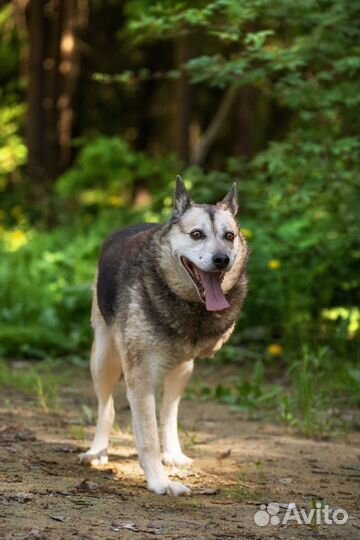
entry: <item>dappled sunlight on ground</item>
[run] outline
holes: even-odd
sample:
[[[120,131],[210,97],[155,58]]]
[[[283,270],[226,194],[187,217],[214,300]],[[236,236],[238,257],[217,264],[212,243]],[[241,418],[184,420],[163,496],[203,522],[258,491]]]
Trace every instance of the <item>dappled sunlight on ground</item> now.
[[[122,538],[208,539],[225,538],[243,539],[278,538],[358,538],[360,531],[358,485],[360,478],[359,433],[351,433],[333,440],[317,441],[300,438],[283,425],[250,420],[246,416],[214,402],[185,400],[181,409],[181,437],[185,452],[195,460],[191,470],[168,468],[170,475],[191,487],[192,497],[176,499],[156,496],[146,491],[144,476],[139,466],[131,431],[130,412],[125,398],[124,387],[120,388],[116,398],[117,422],[113,435],[108,464],[91,468],[78,464],[77,454],[89,446],[94,430],[95,400],[89,378],[83,371],[78,373],[79,384],[62,389],[56,410],[46,413],[40,408],[35,398],[25,397],[13,390],[6,391],[0,410],[2,427],[0,431],[1,493],[0,530],[2,539],[55,540],[81,539],[96,540]],[[349,513],[349,521],[344,525],[306,524],[269,525],[263,528],[254,523],[254,515],[262,503],[276,502],[285,506],[293,502],[300,508],[311,509],[317,500],[334,508],[343,508]]]

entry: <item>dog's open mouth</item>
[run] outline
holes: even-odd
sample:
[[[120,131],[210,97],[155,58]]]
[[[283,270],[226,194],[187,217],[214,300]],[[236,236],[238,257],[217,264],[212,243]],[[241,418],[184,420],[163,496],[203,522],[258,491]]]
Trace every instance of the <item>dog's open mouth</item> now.
[[[206,309],[209,311],[220,311],[229,308],[230,305],[224,295],[221,286],[225,273],[223,272],[206,272],[197,267],[195,264],[185,257],[181,257],[182,264],[193,282],[201,299],[206,305]]]

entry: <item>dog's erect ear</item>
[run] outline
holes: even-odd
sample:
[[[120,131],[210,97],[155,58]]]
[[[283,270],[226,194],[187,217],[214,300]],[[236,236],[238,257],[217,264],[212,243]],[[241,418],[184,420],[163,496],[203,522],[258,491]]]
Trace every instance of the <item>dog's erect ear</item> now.
[[[183,214],[192,204],[192,202],[187,192],[182,178],[178,175],[176,178],[176,185],[174,201],[174,215],[179,216]]]
[[[237,199],[238,195],[237,190],[237,186],[235,182],[234,182],[230,191],[229,192],[219,204],[221,207],[230,210],[234,216],[237,214],[238,208],[238,203]]]

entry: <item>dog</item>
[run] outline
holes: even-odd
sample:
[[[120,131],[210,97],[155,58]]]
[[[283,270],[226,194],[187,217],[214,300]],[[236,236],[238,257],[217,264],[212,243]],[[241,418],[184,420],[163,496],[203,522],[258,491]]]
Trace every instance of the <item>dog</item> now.
[[[189,197],[182,179],[177,176],[173,213],[168,223],[164,225],[146,223],[129,227],[112,234],[103,245],[93,292],[92,321],[94,336],[91,357],[91,372],[98,403],[98,417],[95,436],[90,449],[79,456],[82,463],[102,464],[107,462],[108,443],[115,415],[112,394],[117,383],[124,375],[140,464],[146,476],[148,489],[156,494],[187,495],[191,492],[185,485],[170,480],[163,465],[189,466],[193,461],[182,452],[178,435],[177,418],[180,399],[192,372],[194,359],[213,356],[230,337],[242,308],[247,291],[246,268],[249,250],[235,218],[238,208],[236,183],[223,200],[214,205],[196,204]],[[161,414],[163,461],[161,457],[156,415],[156,392],[160,386],[164,388]]]

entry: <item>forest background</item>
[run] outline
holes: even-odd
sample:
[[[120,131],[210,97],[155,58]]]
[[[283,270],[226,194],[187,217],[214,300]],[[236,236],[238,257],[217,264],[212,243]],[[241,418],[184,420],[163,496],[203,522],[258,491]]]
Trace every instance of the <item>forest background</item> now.
[[[352,0],[225,0],[180,2],[136,0],[13,0],[0,7],[0,252],[0,326],[1,384],[15,383],[8,362],[19,358],[35,365],[85,365],[90,347],[90,289],[102,240],[110,231],[138,221],[166,221],[171,212],[175,175],[181,173],[195,201],[214,202],[224,195],[234,180],[238,182],[241,227],[251,246],[249,295],[234,338],[214,362],[229,363],[234,373],[231,385],[218,384],[215,389],[201,385],[199,395],[219,399],[249,412],[268,409],[309,436],[347,425],[341,411],[359,407],[359,258],[359,143],[360,7]]]

